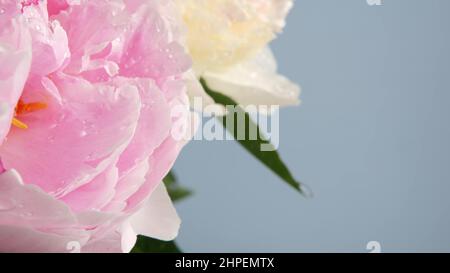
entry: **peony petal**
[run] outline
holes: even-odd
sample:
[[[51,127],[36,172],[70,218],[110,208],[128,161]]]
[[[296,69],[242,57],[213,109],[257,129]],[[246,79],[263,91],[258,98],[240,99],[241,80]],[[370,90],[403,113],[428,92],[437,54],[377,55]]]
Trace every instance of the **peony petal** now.
[[[133,248],[136,243],[137,239],[137,235],[129,221],[125,221],[121,228],[121,249],[123,253],[129,253]]]
[[[109,167],[103,172],[96,177],[89,183],[82,186],[75,191],[71,192],[67,195],[60,199],[67,204],[76,212],[86,211],[93,210],[99,210],[111,201],[115,194],[115,187],[118,181],[118,169],[114,165]]]
[[[88,242],[84,247],[83,245],[82,252],[85,253],[121,253],[122,251],[121,240],[121,236],[120,232],[116,231],[114,231],[104,235],[104,237],[100,240],[92,241]]]
[[[120,60],[121,75],[128,77],[147,77],[155,79],[159,79],[180,74],[188,70],[191,65],[191,61],[184,48],[179,42],[174,40],[168,28],[168,24],[155,9],[159,9],[159,4],[151,3],[138,10],[132,18],[132,26],[126,34],[124,50],[125,53]]]
[[[82,251],[89,253],[119,253],[121,252],[126,253],[130,252],[135,244],[137,237],[129,222],[125,221],[120,227],[116,229],[109,232],[101,238],[97,240],[93,240],[84,246]]]
[[[181,221],[176,211],[165,187],[164,183],[160,183],[158,187],[154,191],[141,209],[130,218],[130,221],[134,231],[138,234],[167,241],[173,240],[177,236]]]
[[[155,150],[148,160],[150,168],[149,172],[146,176],[145,182],[132,196],[127,199],[127,206],[125,211],[132,213],[139,208],[142,203],[146,198],[158,185],[171,169],[178,155],[183,147],[191,138],[195,132],[188,131],[183,134],[177,131],[177,125],[180,124],[191,125],[192,119],[192,115],[190,111],[188,111],[189,104],[187,96],[182,96],[170,102],[172,110],[180,107],[185,109],[179,113],[180,115],[172,117],[172,127],[171,132],[164,142]]]
[[[73,215],[68,206],[52,197],[34,185],[24,185],[21,176],[14,170],[10,170],[0,175],[0,225],[18,225],[36,228],[59,228],[76,224],[76,219],[74,213]]]
[[[29,33],[22,20],[16,19],[6,21],[0,20],[0,109],[0,146],[10,129],[15,107],[22,93],[30,69],[32,56],[31,51],[31,41]],[[1,15],[0,17],[7,14],[5,8],[5,14]]]
[[[77,219],[80,226],[87,230],[94,231],[90,234],[94,237],[96,236],[96,233],[102,233],[102,231],[107,229],[105,227],[112,223],[113,219],[118,217],[120,215],[116,213],[109,213],[100,211],[92,210],[80,212],[76,214]]]
[[[149,164],[148,160],[143,160],[135,166],[132,170],[128,172],[120,178],[115,189],[115,195],[112,201],[108,205],[103,208],[103,210],[108,211],[122,211],[126,207],[126,203],[127,199],[135,193],[146,181],[146,176],[149,171]]]
[[[87,236],[79,236],[75,233],[65,235],[61,235],[44,232],[20,226],[12,226],[0,225],[0,252],[15,253],[61,253],[73,251],[78,252],[81,247],[87,240]]]
[[[70,55],[70,52],[68,46],[68,39],[65,30],[60,25],[58,21],[50,21],[48,17],[46,1],[38,1],[36,6],[35,4],[28,6],[23,9],[23,16],[27,22],[32,37],[33,47],[33,60],[31,69],[31,73],[39,75],[47,75],[59,69]]]
[[[136,82],[137,87],[138,85],[142,105],[141,112],[136,132],[131,142],[119,159],[118,166],[121,176],[133,168],[140,162],[146,160],[149,156],[167,137],[169,135],[171,123],[170,108],[163,94],[153,81],[143,79]]]
[[[150,169],[149,173],[147,174],[145,182],[132,196],[127,199],[127,206],[125,211],[129,212],[133,212],[140,207],[142,203],[146,198],[158,185],[171,169],[176,159],[184,144],[176,141],[170,137],[157,149],[149,159]]]
[[[10,170],[0,175],[0,252],[61,252],[66,251],[67,243],[74,241],[84,244],[88,240],[89,236],[86,231],[77,227],[77,222],[75,216],[65,204],[57,200],[33,185],[24,185],[20,176],[15,170]]]
[[[285,21],[286,17],[293,6],[293,0],[248,0],[251,5],[253,5],[254,9],[258,12],[258,14],[263,21],[272,24],[272,26],[276,32],[280,32],[284,28],[286,23]]]
[[[173,0],[150,1],[140,0],[34,0],[30,1],[0,0],[0,89],[5,89],[0,98],[0,251],[25,252],[68,252],[81,250],[87,252],[129,252],[138,238],[128,218],[142,207],[155,219],[154,225],[160,220],[166,228],[158,229],[152,225],[136,226],[144,233],[168,239],[176,235],[179,225],[179,219],[170,203],[167,192],[156,189],[150,210],[146,201],[172,166],[186,139],[176,140],[172,132],[178,123],[189,116],[184,74],[190,67],[190,59],[185,52],[181,38],[182,27]],[[188,110],[181,115],[172,116],[173,109],[180,105]],[[25,124],[20,128],[10,126],[13,116]],[[154,206],[160,207],[164,212],[154,211]],[[162,217],[165,211],[169,218]]]
[[[139,115],[140,102],[137,87],[130,85],[122,85],[116,88],[114,85],[100,84],[93,85],[80,79],[61,76],[53,79],[64,102],[63,106],[48,100],[48,108],[24,116],[20,119],[30,127],[26,130],[13,129],[9,138],[0,148],[0,153],[6,168],[14,167],[21,173],[26,183],[34,183],[53,195],[61,197],[88,182],[102,172],[115,161],[127,146],[131,140],[136,128]],[[37,96],[38,92],[28,92],[28,95],[33,94]]]
[[[129,20],[127,14],[123,12],[124,8],[124,4],[119,1],[112,1],[102,0],[90,1],[82,0],[82,4],[73,6],[53,17],[59,21],[67,33],[71,55],[70,63],[67,66],[64,71],[71,74],[78,74],[82,72],[98,68],[100,62],[91,63],[91,57],[94,58],[96,54],[99,54],[107,48],[111,46],[111,42],[119,38],[124,32]],[[112,67],[111,63],[103,62],[103,65]]]
[[[299,100],[300,88],[283,76],[277,73],[277,68],[275,59],[270,49],[266,48],[259,53],[255,58],[241,63],[226,71],[222,72],[206,72],[203,76],[208,83],[209,87],[230,97],[242,105],[273,105],[286,106],[299,104]]]
[[[187,93],[190,99],[190,103],[194,110],[198,112],[199,112],[203,111],[205,106],[212,105],[214,105],[214,101],[205,91],[199,81],[197,75],[192,71],[188,71],[190,72],[185,74],[187,87]],[[194,103],[196,99],[201,99],[201,104]]]
[[[47,6],[48,12],[50,16],[58,14],[62,11],[67,10],[71,4],[72,5],[80,4],[80,0],[47,0]]]
[[[194,63],[195,70],[199,73],[211,70],[221,70],[232,66],[252,56],[275,37],[275,33],[271,22],[266,22],[260,15],[260,11],[255,9],[250,0],[176,0],[179,6],[188,31],[187,38],[187,44]]]

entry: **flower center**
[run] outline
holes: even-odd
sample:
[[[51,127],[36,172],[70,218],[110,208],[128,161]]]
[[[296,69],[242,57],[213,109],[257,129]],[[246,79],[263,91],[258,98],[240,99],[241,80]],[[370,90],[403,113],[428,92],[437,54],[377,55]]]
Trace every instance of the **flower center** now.
[[[17,118],[17,116],[24,114],[33,112],[41,110],[47,108],[47,104],[41,102],[25,103],[21,100],[19,100],[15,110],[15,116],[12,121],[12,124],[17,127],[21,129],[26,129],[28,128],[27,124],[24,123]]]

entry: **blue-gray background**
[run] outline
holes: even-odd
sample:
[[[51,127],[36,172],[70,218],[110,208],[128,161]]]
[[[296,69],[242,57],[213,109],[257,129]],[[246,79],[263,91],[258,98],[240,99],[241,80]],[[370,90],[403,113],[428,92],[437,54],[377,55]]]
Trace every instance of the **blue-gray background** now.
[[[262,252],[366,252],[367,241],[378,240],[385,252],[408,251],[450,251],[450,52],[450,0],[383,0],[384,6],[368,6],[365,0],[298,0],[289,18],[286,30],[272,46],[279,61],[280,71],[303,86],[301,107],[283,110],[281,114],[281,140],[280,153],[296,176],[314,189],[315,199],[305,199],[295,192],[233,142],[193,142],[187,146],[176,165],[176,171],[182,182],[196,191],[193,197],[177,205],[183,223],[178,242],[185,252],[213,251]]]

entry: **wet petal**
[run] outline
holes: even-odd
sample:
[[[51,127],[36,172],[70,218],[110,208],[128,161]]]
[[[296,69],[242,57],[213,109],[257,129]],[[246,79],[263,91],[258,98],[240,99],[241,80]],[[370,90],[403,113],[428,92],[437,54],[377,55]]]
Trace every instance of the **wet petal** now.
[[[124,85],[117,87],[113,85],[101,84],[94,85],[80,79],[67,77],[61,77],[54,80],[63,100],[63,105],[48,101],[48,108],[22,117],[22,121],[30,127],[26,130],[13,129],[9,138],[0,148],[0,154],[6,167],[17,169],[23,176],[25,183],[34,183],[53,195],[61,197],[88,182],[117,160],[119,156],[128,145],[135,131],[139,115],[140,101],[137,88],[131,85]]]
[[[216,72],[208,72],[203,75],[209,86],[214,90],[221,92],[237,101],[240,105],[273,105],[286,106],[299,104],[299,100],[300,88],[285,77],[277,73],[277,68],[275,59],[270,49],[267,48],[262,51],[254,58],[235,66],[227,71],[215,73]]]
[[[87,184],[83,185],[75,191],[71,192],[60,200],[64,201],[67,204],[75,211],[79,212],[84,211],[95,210],[99,210],[111,201],[115,194],[115,187],[118,181],[118,170],[115,166],[111,166],[100,174]]]
[[[25,18],[32,37],[33,49],[33,60],[31,69],[31,73],[42,75],[47,75],[59,69],[70,55],[70,52],[68,46],[68,39],[65,30],[60,25],[58,21],[49,20],[47,10],[47,6],[46,1],[38,1],[36,6],[33,4],[24,8],[22,16]]]
[[[0,20],[0,90],[3,90],[0,93],[0,145],[9,131],[11,126],[11,121],[14,113],[14,109],[22,93],[30,68],[32,55],[31,54],[31,41],[29,33],[23,21],[18,19],[13,19],[6,21]],[[6,16],[6,10],[4,15]]]
[[[65,204],[57,200],[33,185],[24,185],[20,176],[15,170],[10,170],[0,175],[0,252],[62,252],[66,250],[67,243],[71,241],[77,241],[81,244],[85,243],[88,239],[88,234],[83,230],[77,227],[77,221],[75,216]]]
[[[156,148],[165,140],[169,133],[171,124],[170,108],[163,94],[153,81],[149,80],[140,80],[136,83],[138,86],[142,105],[141,112],[136,132],[130,144],[121,156],[118,165],[121,175],[122,175],[131,169],[139,163],[147,159],[154,150]]]

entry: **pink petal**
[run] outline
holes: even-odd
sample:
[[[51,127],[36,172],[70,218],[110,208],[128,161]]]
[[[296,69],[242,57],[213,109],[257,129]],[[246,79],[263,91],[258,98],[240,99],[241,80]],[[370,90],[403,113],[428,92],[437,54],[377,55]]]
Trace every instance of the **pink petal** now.
[[[148,160],[143,160],[138,164],[130,171],[124,175],[120,178],[115,189],[115,195],[112,201],[107,205],[102,209],[106,211],[117,212],[122,211],[126,206],[126,202],[128,198],[134,194],[146,181],[146,176],[149,170],[149,164]]]
[[[15,107],[21,95],[30,69],[31,61],[31,41],[29,33],[22,20],[13,19],[8,21],[1,20],[2,16],[7,14],[0,15],[0,104],[0,146],[10,129]]]
[[[65,68],[65,72],[73,74],[77,74],[87,70],[92,69],[90,62],[91,56],[94,56],[109,47],[111,42],[120,37],[124,31],[128,20],[127,15],[122,13],[123,7],[118,1],[97,0],[95,1],[83,1],[83,5],[73,5],[67,10],[53,17],[59,21],[67,33],[71,55],[71,59],[69,65]]]
[[[127,201],[127,206],[125,210],[131,212],[135,211],[149,195],[149,194],[155,190],[158,185],[171,169],[183,145],[178,143],[171,138],[168,138],[154,153],[149,160],[150,164],[150,171],[146,177],[145,183],[140,187],[138,191],[131,196]]]
[[[0,175],[0,252],[58,252],[65,251],[68,242],[73,241],[77,241],[83,244],[87,241],[88,235],[84,230],[76,228],[77,222],[75,216],[65,204],[55,199],[33,185],[24,185],[20,176],[16,171],[10,170]]]
[[[3,163],[0,158],[0,174],[2,174],[6,172],[6,170],[3,165]]]
[[[6,24],[10,22],[13,18],[20,14],[20,5],[18,5],[18,1],[16,0],[2,0],[0,3],[1,14],[0,19],[0,26],[1,26],[0,30],[2,30],[5,25]]]
[[[115,187],[118,181],[118,170],[115,166],[111,166],[96,177],[90,182],[82,186],[75,191],[70,192],[70,193],[62,198],[60,199],[71,207],[73,211],[79,212],[93,210],[99,210],[111,201],[115,194]]]
[[[137,11],[133,18],[132,27],[127,30],[124,49],[125,53],[120,60],[121,75],[128,77],[147,77],[157,79],[180,74],[187,71],[191,65],[191,60],[185,52],[184,47],[177,41],[172,40],[167,30],[168,24],[155,9],[159,7],[153,3],[144,7]]]
[[[141,112],[136,132],[130,144],[121,156],[118,165],[121,175],[127,172],[138,163],[147,159],[154,150],[155,148],[159,147],[169,134],[171,123],[170,108],[163,94],[157,86],[150,80],[139,80],[137,83],[140,93],[142,105]]]
[[[79,236],[75,233],[64,235],[53,234],[36,230],[21,226],[14,226],[0,225],[0,252],[15,253],[59,253],[64,252],[68,253],[72,250],[77,250],[70,248],[71,244],[76,244],[73,246],[81,246],[87,241],[87,237]]]
[[[13,167],[21,173],[26,183],[32,183],[37,185],[47,192],[60,197],[90,181],[117,160],[119,156],[128,145],[136,129],[140,105],[139,96],[137,88],[131,85],[122,85],[118,87],[106,84],[99,84],[93,85],[80,79],[60,76],[54,80],[63,100],[63,105],[50,101],[47,109],[25,115],[20,119],[30,127],[26,130],[13,129],[9,138],[0,148],[0,154],[6,167]],[[32,92],[38,97],[34,100],[39,100],[38,92]]]
[[[158,185],[171,169],[181,150],[190,138],[193,135],[187,135],[183,137],[179,136],[178,132],[175,132],[177,124],[191,124],[192,117],[190,111],[182,111],[180,116],[172,117],[172,125],[171,132],[164,142],[153,152],[149,159],[150,170],[146,176],[146,182],[140,187],[138,191],[128,198],[127,203],[126,212],[133,212],[141,206],[143,202]],[[182,96],[170,102],[171,108],[180,107],[188,109],[189,102],[187,97]]]
[[[50,21],[48,17],[46,1],[38,1],[36,5],[32,5],[28,6],[23,9],[23,16],[26,20],[32,36],[33,50],[33,59],[31,71],[32,73],[40,75],[47,75],[59,69],[70,55],[67,36],[65,30],[60,25],[58,21]]]
[[[47,0],[47,6],[48,12],[50,16],[58,14],[62,11],[63,11],[68,9],[70,5],[76,4],[80,4],[80,0]]]
[[[43,229],[63,227],[76,224],[76,218],[65,204],[57,200],[33,185],[24,185],[21,178],[16,171],[10,170],[0,175],[0,225],[20,225]]]

